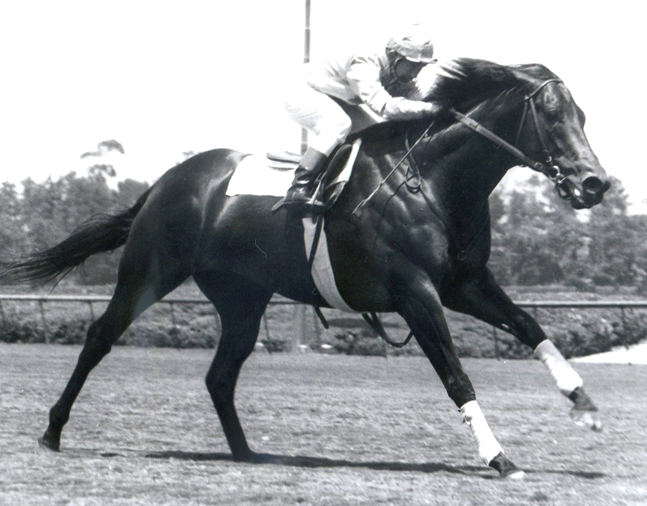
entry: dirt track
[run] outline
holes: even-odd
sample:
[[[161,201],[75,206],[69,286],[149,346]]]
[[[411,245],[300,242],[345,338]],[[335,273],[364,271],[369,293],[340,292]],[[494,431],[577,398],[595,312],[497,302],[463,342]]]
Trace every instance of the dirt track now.
[[[479,463],[471,437],[428,363],[421,358],[370,358],[311,355],[253,355],[243,371],[237,394],[240,416],[253,449],[285,456],[283,465],[250,466],[231,462],[223,435],[203,382],[213,352],[117,348],[93,374],[78,400],[65,431],[60,455],[38,449],[36,439],[46,427],[47,412],[65,385],[81,348],[38,345],[0,345],[0,505],[289,504],[444,504],[448,505],[521,504],[598,505],[647,503],[647,447],[644,424],[647,407],[647,366],[577,364],[590,392],[603,411],[605,431],[596,434],[574,426],[567,417],[568,402],[559,395],[539,362],[464,361],[491,426],[509,455],[528,475],[523,483],[495,480],[495,473]]]

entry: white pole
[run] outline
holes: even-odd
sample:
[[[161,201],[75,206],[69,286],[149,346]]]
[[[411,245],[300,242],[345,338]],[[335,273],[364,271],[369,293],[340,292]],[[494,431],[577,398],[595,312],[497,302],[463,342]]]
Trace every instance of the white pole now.
[[[310,62],[310,37],[311,33],[310,26],[310,22],[311,0],[305,0],[305,22],[304,45],[304,64]],[[301,136],[301,154],[305,153],[308,143],[308,137],[306,129],[302,129]]]

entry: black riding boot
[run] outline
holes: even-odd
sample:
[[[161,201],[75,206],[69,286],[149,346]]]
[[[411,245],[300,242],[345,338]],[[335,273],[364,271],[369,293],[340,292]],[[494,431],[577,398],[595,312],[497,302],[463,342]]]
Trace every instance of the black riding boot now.
[[[312,148],[308,148],[302,157],[298,167],[295,171],[295,175],[291,186],[288,190],[284,199],[278,207],[286,205],[303,205],[312,199],[313,193],[315,190],[315,181],[325,167],[327,156],[320,152]]]

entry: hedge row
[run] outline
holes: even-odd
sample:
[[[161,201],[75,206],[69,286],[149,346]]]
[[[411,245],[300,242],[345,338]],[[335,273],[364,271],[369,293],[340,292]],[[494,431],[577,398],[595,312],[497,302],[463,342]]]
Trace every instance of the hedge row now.
[[[618,311],[599,309],[582,311],[570,309],[554,311],[541,310],[537,317],[547,334],[567,358],[603,352],[618,346],[628,346],[647,339],[647,313],[643,311],[631,311],[623,321]],[[171,322],[167,315],[135,322],[116,344],[149,347],[200,348],[214,348],[218,343],[219,331],[212,309],[203,307],[188,307],[176,312],[175,322]],[[321,327],[315,332],[315,320],[305,312],[307,335],[305,346],[315,351],[357,355],[423,355],[415,340],[401,350],[386,345],[359,317],[330,318],[331,329],[325,332]],[[87,319],[73,317],[69,314],[49,315],[45,324],[39,319],[34,322],[33,315],[6,312],[0,323],[0,341],[11,343],[83,344],[89,323]],[[508,334],[498,331],[495,340],[491,327],[466,316],[450,313],[448,319],[457,352],[461,357],[489,358],[497,356],[509,359],[523,359],[531,356],[531,350]],[[269,352],[289,351],[296,342],[303,325],[295,314],[299,309],[294,306],[272,306],[268,310],[259,338]],[[387,315],[384,319],[385,328],[398,340],[403,340],[408,331],[399,317]]]

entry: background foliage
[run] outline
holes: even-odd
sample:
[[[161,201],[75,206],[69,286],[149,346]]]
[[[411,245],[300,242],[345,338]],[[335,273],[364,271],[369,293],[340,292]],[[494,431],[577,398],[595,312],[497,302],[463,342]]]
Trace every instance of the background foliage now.
[[[612,187],[605,196],[603,203],[587,211],[574,211],[569,204],[560,200],[547,179],[536,176],[511,191],[496,190],[490,198],[493,235],[490,267],[501,285],[533,286],[561,284],[586,291],[594,291],[600,287],[631,287],[638,293],[644,294],[647,290],[647,215],[628,215],[627,195],[620,181],[612,177]]]

